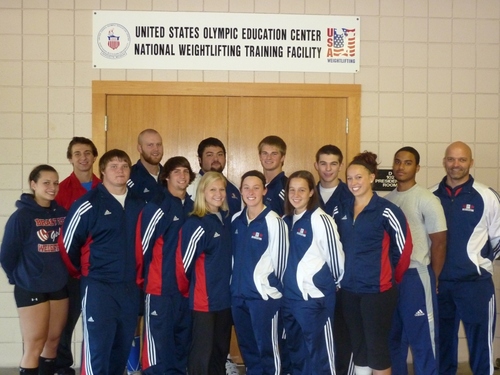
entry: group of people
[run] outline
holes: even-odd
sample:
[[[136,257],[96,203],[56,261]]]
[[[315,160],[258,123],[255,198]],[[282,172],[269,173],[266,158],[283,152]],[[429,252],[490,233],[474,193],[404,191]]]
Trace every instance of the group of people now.
[[[345,166],[340,148],[329,144],[318,149],[314,165],[320,180],[304,169],[285,176],[286,143],[279,136],[267,136],[257,145],[262,169],[245,172],[238,187],[222,175],[226,162],[226,146],[217,138],[205,138],[198,146],[199,173],[195,174],[185,156],[174,156],[162,165],[163,149],[161,135],[148,128],[137,137],[140,159],[134,166],[125,151],[113,149],[99,159],[100,180],[91,172],[98,152],[91,140],[76,136],[69,144],[67,156],[74,172],[59,184],[58,172],[48,164],[35,167],[29,177],[32,194],[23,194],[6,226],[0,253],[0,262],[14,288],[24,345],[19,374],[74,374],[70,339],[81,312],[83,325],[82,374],[122,375],[126,366],[134,367],[140,348],[143,374],[224,375],[233,323],[247,375],[258,374],[408,374],[407,357],[411,347],[415,375],[456,374],[459,322],[463,322],[468,341],[471,368],[474,374],[491,374],[493,370],[492,346],[495,323],[495,297],[492,279],[493,261],[500,250],[500,204],[497,192],[475,181],[469,172],[473,164],[471,148],[462,141],[449,144],[442,162],[447,174],[439,184],[428,190],[415,183],[421,157],[414,147],[403,147],[394,154],[393,169],[398,187],[384,198],[372,191],[377,172],[377,155],[366,151],[357,155],[345,169],[346,182],[340,178]]]

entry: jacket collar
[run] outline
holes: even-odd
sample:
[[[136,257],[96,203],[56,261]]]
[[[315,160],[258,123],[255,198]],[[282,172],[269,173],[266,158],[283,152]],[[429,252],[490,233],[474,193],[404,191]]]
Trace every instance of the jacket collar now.
[[[448,196],[453,197],[455,197],[459,195],[459,194],[466,193],[468,194],[472,192],[472,187],[474,182],[474,178],[469,173],[469,179],[464,183],[453,188],[446,184],[447,176],[445,176],[442,180],[440,184],[440,190]]]

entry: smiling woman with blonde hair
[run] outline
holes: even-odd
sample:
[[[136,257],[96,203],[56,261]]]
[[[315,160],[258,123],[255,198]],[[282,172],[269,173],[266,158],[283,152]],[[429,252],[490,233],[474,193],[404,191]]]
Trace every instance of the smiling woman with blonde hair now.
[[[193,211],[182,227],[177,252],[177,278],[180,292],[189,297],[189,306],[192,311],[192,342],[188,359],[188,374],[193,375],[225,374],[225,364],[230,345],[231,327],[231,305],[229,284],[231,276],[231,261],[232,257],[230,223],[230,218],[227,211],[226,192],[226,179],[221,173],[211,171],[204,174],[198,185]]]

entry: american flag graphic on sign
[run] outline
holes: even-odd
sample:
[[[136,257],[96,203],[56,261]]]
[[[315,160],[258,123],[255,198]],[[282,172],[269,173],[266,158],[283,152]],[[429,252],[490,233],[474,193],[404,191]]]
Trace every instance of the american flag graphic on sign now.
[[[345,56],[354,57],[356,52],[355,49],[355,41],[356,29],[338,28],[334,28],[334,47],[333,56]]]

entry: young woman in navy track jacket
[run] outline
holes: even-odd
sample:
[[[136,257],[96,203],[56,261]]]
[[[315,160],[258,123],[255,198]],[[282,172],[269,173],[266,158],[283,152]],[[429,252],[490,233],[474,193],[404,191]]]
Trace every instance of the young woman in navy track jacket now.
[[[192,342],[188,359],[188,374],[193,375],[225,375],[225,364],[230,345],[231,329],[231,300],[230,295],[231,261],[232,257],[231,244],[230,220],[226,196],[226,178],[220,173],[211,171],[204,174],[198,185],[192,214],[186,221],[181,230],[177,251],[177,273],[179,289],[185,295],[189,295],[189,306],[192,311]]]
[[[307,171],[297,171],[290,175],[286,186],[285,221],[289,230],[290,248],[284,278],[283,318],[294,374],[335,374],[333,335],[333,320],[336,295],[336,291],[342,278],[344,269],[344,255],[337,231],[336,225],[331,216],[327,215],[318,205],[318,196],[313,175]]]
[[[30,375],[35,374],[52,375],[55,371],[55,360],[59,339],[66,321],[68,305],[68,293],[66,287],[68,273],[59,252],[58,237],[67,212],[54,201],[59,189],[58,175],[55,169],[48,165],[39,165],[33,169],[29,176],[29,182],[33,194],[22,194],[20,200],[16,202],[17,209],[7,221],[0,253],[0,262],[7,275],[10,284],[14,284],[14,295],[18,311],[23,341],[23,354],[20,365],[20,374]]]
[[[404,273],[409,265],[412,246],[410,230],[403,212],[395,205],[387,200],[379,197],[373,192],[372,187],[377,171],[376,155],[370,152],[364,152],[355,157],[347,169],[347,185],[354,196],[334,209],[333,215],[338,227],[345,254],[345,272],[341,283],[342,289],[341,295],[344,312],[353,350],[356,375],[386,375],[391,373],[391,364],[389,350],[389,334],[398,294],[395,282],[400,282]]]
[[[285,268],[288,249],[288,242],[286,226],[282,219],[263,202],[266,191],[264,173],[254,170],[243,174],[241,184],[241,194],[246,207],[240,212],[234,215],[232,223],[233,255],[233,270],[231,282],[232,306],[233,319],[240,349],[246,368],[246,375],[280,374],[280,357],[278,347],[278,312],[281,306],[282,288],[282,278]]]

